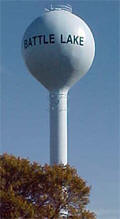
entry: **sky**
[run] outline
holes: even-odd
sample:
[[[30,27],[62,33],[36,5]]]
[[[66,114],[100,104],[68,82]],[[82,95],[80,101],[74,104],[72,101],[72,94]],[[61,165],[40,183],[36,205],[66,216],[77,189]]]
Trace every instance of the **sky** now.
[[[79,176],[86,180],[88,184],[92,186],[90,196],[90,203],[87,207],[96,213],[98,219],[120,219],[119,200],[120,195],[119,184],[119,173],[120,169],[119,162],[119,123],[118,119],[119,115],[118,105],[119,97],[119,57],[120,59],[118,34],[119,30],[119,12],[120,6],[119,1],[102,1],[98,0],[94,1],[67,1],[15,0],[0,0],[1,17],[0,30],[0,68],[1,102],[0,106],[1,114],[1,141],[0,145],[1,153],[7,153],[22,157],[27,158],[31,161],[36,161],[43,165],[49,162],[49,119],[48,92],[28,71],[24,63],[21,53],[21,42],[25,31],[28,25],[36,18],[40,16],[44,13],[44,8],[49,7],[51,3],[56,3],[71,4],[73,9],[73,13],[82,18],[88,24],[92,31],[95,39],[96,49],[95,59],[91,68],[87,74],[78,82],[73,86],[69,93],[68,102],[68,163],[77,169]]]

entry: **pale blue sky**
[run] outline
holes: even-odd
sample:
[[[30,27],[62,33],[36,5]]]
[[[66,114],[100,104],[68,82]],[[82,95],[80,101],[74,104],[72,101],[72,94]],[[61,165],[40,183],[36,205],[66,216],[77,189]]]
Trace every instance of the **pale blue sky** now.
[[[32,161],[36,161],[42,164],[49,163],[49,126],[48,93],[46,89],[30,75],[23,61],[21,54],[21,42],[25,29],[33,20],[44,12],[44,8],[48,6],[51,2],[68,3],[72,5],[74,13],[84,19],[91,29],[95,38],[96,46],[96,56],[92,67],[88,73],[69,91],[68,116],[68,162],[78,170],[79,175],[85,179],[92,187],[89,208],[95,211],[98,219],[120,219],[118,201],[119,197],[118,192],[118,177],[119,167],[118,163],[119,157],[118,120],[118,78],[119,68],[118,64],[119,56],[118,36],[119,26],[119,1],[66,1],[16,0],[12,1],[0,0],[1,12],[1,30],[0,37],[1,57],[0,67],[1,71],[1,85],[2,91],[1,106],[2,114],[1,131],[2,135],[1,148],[2,153],[5,152],[30,159]]]

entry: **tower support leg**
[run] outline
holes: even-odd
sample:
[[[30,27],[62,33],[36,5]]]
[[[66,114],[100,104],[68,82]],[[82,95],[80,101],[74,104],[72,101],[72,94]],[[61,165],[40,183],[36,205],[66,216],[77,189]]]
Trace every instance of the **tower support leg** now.
[[[50,100],[50,163],[51,165],[56,164],[62,164],[66,165],[67,163],[67,92],[65,89],[64,91],[60,90],[54,90],[56,91],[51,91],[49,96]]]

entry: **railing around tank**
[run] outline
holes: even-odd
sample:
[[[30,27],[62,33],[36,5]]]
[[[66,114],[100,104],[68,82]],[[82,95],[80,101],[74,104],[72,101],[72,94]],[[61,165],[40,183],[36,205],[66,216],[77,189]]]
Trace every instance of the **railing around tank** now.
[[[60,11],[58,10],[63,10],[68,11],[72,13],[72,6],[68,4],[64,5],[57,5],[55,6],[51,4],[50,7],[51,8],[45,8],[45,12],[48,12],[57,10]]]

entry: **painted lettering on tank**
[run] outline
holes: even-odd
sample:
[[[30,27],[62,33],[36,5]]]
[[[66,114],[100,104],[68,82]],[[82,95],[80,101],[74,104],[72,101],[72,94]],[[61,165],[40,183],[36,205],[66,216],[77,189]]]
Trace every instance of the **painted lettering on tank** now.
[[[63,43],[66,43],[66,41],[64,41],[63,37],[62,33],[60,39],[62,40],[59,42]]]
[[[67,43],[72,43],[70,44],[74,43],[72,41],[72,36],[70,34],[67,39]]]
[[[75,34],[73,38],[74,40],[74,44],[78,44],[77,45],[79,44],[78,41],[79,36],[75,36]]]
[[[34,46],[41,45],[55,44],[56,40],[55,42],[55,34],[51,34],[47,35],[43,34],[44,35],[40,34],[42,35],[37,35],[30,37],[29,38],[24,40],[24,49],[30,48]],[[60,43],[57,39],[57,43],[66,44],[72,44],[77,45],[84,46],[84,37],[77,35],[71,35],[73,34],[66,35],[60,34]]]
[[[84,46],[84,37],[80,37],[79,40],[79,44],[82,46]]]
[[[29,38],[28,43],[29,46],[32,46],[32,40],[33,39]]]
[[[50,34],[49,36],[49,40],[50,44],[54,44],[55,42],[55,35],[54,34]]]

